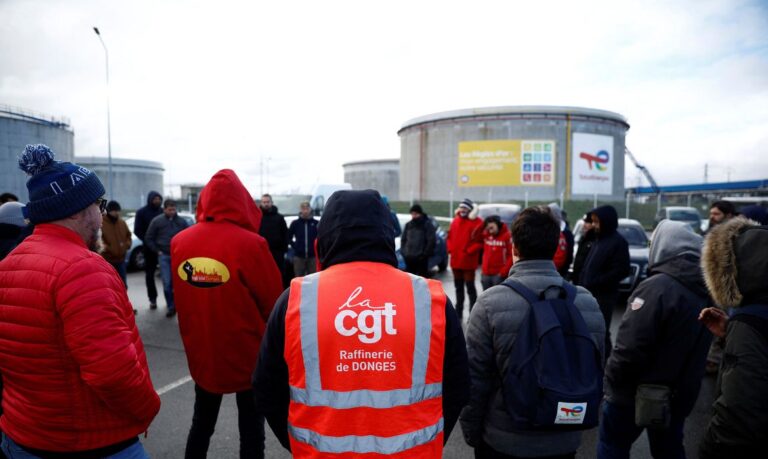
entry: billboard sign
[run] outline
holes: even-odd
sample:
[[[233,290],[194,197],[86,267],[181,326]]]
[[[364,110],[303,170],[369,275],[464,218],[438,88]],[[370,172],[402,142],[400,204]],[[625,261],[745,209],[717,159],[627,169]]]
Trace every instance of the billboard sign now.
[[[614,152],[613,153],[614,137],[603,135],[580,133],[574,133],[573,137],[571,161],[572,171],[571,194],[612,195]]]
[[[555,186],[555,141],[544,140],[506,139],[504,140],[491,140],[458,142],[458,187],[495,186]]]

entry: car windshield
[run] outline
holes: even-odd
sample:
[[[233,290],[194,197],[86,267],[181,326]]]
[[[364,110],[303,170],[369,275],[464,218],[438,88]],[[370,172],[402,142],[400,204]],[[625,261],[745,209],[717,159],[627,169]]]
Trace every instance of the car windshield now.
[[[484,219],[490,216],[494,215],[498,215],[503,222],[509,227],[516,217],[520,210],[512,207],[484,207],[479,210],[478,214],[479,218]]]
[[[669,210],[669,219],[679,221],[699,221],[700,217],[698,213],[694,211],[690,210]]]
[[[283,215],[290,215],[292,214],[297,215],[299,212],[299,206],[301,202],[310,200],[312,195],[306,194],[289,194],[287,195],[273,195],[272,197],[274,206],[276,206]]]
[[[648,247],[648,241],[647,237],[645,233],[641,228],[633,226],[619,226],[617,230],[627,241],[628,245],[632,247]]]

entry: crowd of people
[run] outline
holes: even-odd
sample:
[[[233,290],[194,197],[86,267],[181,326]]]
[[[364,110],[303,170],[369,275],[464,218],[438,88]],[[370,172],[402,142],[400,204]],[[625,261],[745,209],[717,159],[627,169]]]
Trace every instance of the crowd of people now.
[[[661,221],[651,239],[648,276],[630,295],[615,338],[610,335],[611,314],[619,299],[619,283],[630,271],[627,241],[617,232],[618,214],[612,206],[599,206],[583,216],[583,231],[577,251],[564,212],[556,205],[526,207],[508,227],[497,215],[480,219],[474,202],[466,198],[457,207],[447,238],[456,301],[450,301],[440,282],[428,278],[427,261],[435,246],[435,226],[419,204],[410,207],[411,219],[402,229],[387,202],[375,190],[335,192],[327,202],[322,219],[315,219],[308,203],[301,203],[299,217],[288,226],[267,193],[256,203],[233,170],[217,171],[201,192],[192,227],[176,213],[176,203],[153,191],[136,215],[134,230],[145,246],[148,307],[157,308],[156,270],[159,265],[169,319],[176,316],[195,390],[194,409],[184,457],[205,458],[224,394],[236,394],[241,457],[265,457],[265,420],[283,447],[299,458],[352,457],[439,458],[457,422],[476,458],[575,458],[584,430],[598,428],[598,458],[625,458],[641,433],[646,430],[653,458],[684,458],[683,427],[695,404],[706,369],[715,365],[718,375],[711,419],[698,449],[699,457],[763,458],[762,436],[768,431],[768,224],[764,207],[736,208],[720,200],[710,207],[710,228],[703,238],[683,222]],[[60,162],[45,145],[28,145],[18,163],[27,176],[28,204],[4,193],[0,207],[0,322],[2,394],[2,453],[9,458],[148,458],[140,440],[161,408],[127,291],[125,256],[132,239],[117,202],[104,200],[105,189],[94,173],[74,163]],[[394,239],[399,233],[406,271],[398,270]],[[479,269],[483,291],[478,295],[475,276]],[[292,267],[284,262],[290,248]]]

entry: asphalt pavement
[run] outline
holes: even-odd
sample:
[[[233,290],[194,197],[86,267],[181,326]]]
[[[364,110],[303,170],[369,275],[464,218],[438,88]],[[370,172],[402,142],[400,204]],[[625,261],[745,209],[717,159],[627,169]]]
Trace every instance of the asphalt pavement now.
[[[143,271],[128,274],[129,296],[135,308],[139,310],[136,320],[145,346],[152,379],[162,401],[160,412],[151,425],[146,438],[141,438],[151,458],[182,458],[188,432],[192,419],[194,400],[194,384],[191,380],[176,318],[165,318],[165,306],[160,279],[155,279],[160,294],[158,310],[149,310]],[[237,411],[234,395],[226,395],[223,400],[215,432],[210,442],[209,457],[219,459],[239,458],[239,437],[237,425]],[[714,378],[706,376],[696,406],[685,424],[685,445],[688,458],[696,458],[698,446],[709,418],[713,392]],[[464,442],[458,423],[445,448],[443,457],[448,459],[473,458],[473,450]],[[275,459],[290,458],[289,454],[279,443],[266,424],[266,457]],[[597,428],[584,433],[582,444],[577,453],[577,458],[595,458]],[[633,447],[631,458],[651,458],[646,438],[644,433]],[[451,301],[455,298],[451,270],[437,275]],[[617,305],[611,326],[612,333],[616,333],[624,309],[623,305]],[[477,290],[481,291],[478,279]]]

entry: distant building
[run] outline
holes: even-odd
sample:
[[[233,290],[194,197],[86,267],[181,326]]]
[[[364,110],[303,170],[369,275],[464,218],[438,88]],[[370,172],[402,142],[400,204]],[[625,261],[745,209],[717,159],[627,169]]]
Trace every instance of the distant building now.
[[[394,201],[399,200],[400,194],[400,160],[396,159],[382,159],[380,160],[367,160],[350,162],[343,164],[344,174],[344,182],[351,184],[353,189],[357,190],[368,189],[376,189],[382,196],[387,196],[389,200]]]
[[[119,201],[123,210],[136,210],[145,205],[149,191],[156,191],[163,194],[163,175],[164,169],[161,162],[112,157],[113,196],[108,199]],[[108,158],[100,156],[77,156],[73,159],[79,164],[95,172],[104,185],[108,193],[109,188],[108,181]]]
[[[194,213],[199,199],[200,194],[205,185],[204,184],[190,183],[188,184],[180,184],[181,196],[178,203],[179,207],[185,209],[190,212]]]
[[[15,107],[0,105],[0,192],[10,192],[18,196],[21,202],[28,202],[28,192],[26,187],[27,175],[18,168],[18,158],[23,152],[27,144],[46,144],[54,151],[56,160],[73,162],[74,150],[74,133],[66,118],[56,118]]]

